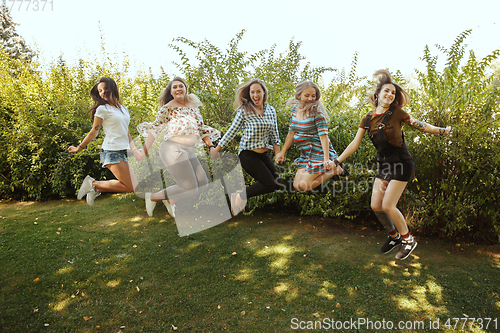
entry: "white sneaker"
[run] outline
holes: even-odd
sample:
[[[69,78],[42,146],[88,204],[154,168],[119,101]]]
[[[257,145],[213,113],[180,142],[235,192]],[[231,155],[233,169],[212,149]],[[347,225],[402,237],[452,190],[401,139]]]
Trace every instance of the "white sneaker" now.
[[[95,198],[101,195],[101,193],[97,191],[93,188],[87,193],[86,197],[86,201],[89,206],[93,206],[93,205]]]
[[[90,191],[94,188],[92,184],[92,183],[94,180],[93,178],[88,175],[87,175],[84,180],[79,190],[77,195],[77,199],[80,200]]]
[[[175,217],[176,204],[172,205],[171,205],[168,200],[162,200],[163,203],[167,209],[170,216]]]
[[[147,214],[151,217],[153,216],[153,212],[156,205],[156,202],[151,201],[151,193],[145,193],[145,202]]]

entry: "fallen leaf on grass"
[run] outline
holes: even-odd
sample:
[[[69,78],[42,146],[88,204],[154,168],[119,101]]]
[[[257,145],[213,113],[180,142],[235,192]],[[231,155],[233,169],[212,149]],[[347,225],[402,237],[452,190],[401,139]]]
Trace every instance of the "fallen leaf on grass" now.
[[[136,287],[136,288],[139,293],[140,289],[137,285]]]
[[[38,278],[37,278],[32,281],[36,283],[39,282],[40,279]]]
[[[236,252],[232,252],[232,254],[233,256],[237,254]]]
[[[241,311],[241,315],[245,315],[247,313],[245,311]]]
[[[337,308],[340,308],[341,306],[340,302],[339,304],[338,302],[336,305]]]
[[[91,318],[92,320],[92,316],[88,317],[89,316],[85,316],[82,318],[86,321],[90,320]]]

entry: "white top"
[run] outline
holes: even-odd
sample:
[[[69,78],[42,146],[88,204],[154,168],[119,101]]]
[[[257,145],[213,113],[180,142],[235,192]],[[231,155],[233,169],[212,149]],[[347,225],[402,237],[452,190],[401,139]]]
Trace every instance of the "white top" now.
[[[119,109],[113,106],[106,104],[98,107],[94,116],[103,119],[102,126],[105,136],[102,146],[102,150],[107,150],[114,151],[130,149],[128,134],[128,129],[130,121],[130,116],[127,108],[121,105]]]

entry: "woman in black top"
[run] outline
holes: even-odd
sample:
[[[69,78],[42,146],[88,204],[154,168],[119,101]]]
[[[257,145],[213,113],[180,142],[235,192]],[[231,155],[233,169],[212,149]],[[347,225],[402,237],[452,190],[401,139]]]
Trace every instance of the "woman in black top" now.
[[[370,138],[377,150],[378,171],[373,186],[371,201],[371,207],[377,217],[390,235],[380,251],[386,254],[399,245],[401,245],[395,257],[401,260],[406,259],[417,246],[417,242],[410,234],[404,217],[396,206],[407,184],[413,177],[415,165],[405,143],[402,128],[402,122],[423,132],[450,135],[451,127],[444,128],[436,127],[415,119],[402,109],[408,102],[409,96],[399,85],[393,82],[390,73],[386,70],[379,70],[373,75],[378,78],[378,83],[373,93],[369,97],[374,109],[364,116],[354,139],[339,157],[337,163],[342,162],[357,150],[366,131],[369,131]]]

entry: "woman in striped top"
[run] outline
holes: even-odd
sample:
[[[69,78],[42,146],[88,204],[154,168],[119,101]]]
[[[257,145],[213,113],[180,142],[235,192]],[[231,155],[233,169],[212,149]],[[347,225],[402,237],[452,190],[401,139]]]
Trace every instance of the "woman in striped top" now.
[[[335,175],[341,174],[343,170],[336,159],[337,155],[328,137],[328,129],[327,124],[328,116],[325,108],[320,101],[320,91],[317,85],[310,81],[305,81],[296,86],[296,93],[294,98],[288,100],[287,105],[293,105],[289,130],[282,150],[275,158],[276,163],[282,163],[285,159],[285,153],[294,142],[302,155],[294,161],[298,168],[293,185],[296,190],[303,191],[311,190]]]

